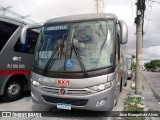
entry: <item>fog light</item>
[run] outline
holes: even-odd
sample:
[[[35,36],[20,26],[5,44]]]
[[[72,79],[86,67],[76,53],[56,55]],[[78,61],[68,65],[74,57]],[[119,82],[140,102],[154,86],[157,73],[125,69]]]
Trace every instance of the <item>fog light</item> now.
[[[96,107],[99,107],[105,104],[107,99],[106,97],[105,99],[98,101]]]

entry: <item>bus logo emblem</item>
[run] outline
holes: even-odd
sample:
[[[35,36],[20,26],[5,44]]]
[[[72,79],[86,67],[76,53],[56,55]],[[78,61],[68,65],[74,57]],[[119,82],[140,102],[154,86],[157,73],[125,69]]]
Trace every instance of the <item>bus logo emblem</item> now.
[[[66,94],[66,90],[64,89],[60,89],[59,93],[60,91],[60,94]]]
[[[57,84],[58,86],[65,85],[68,87],[70,86],[70,80],[58,80]]]

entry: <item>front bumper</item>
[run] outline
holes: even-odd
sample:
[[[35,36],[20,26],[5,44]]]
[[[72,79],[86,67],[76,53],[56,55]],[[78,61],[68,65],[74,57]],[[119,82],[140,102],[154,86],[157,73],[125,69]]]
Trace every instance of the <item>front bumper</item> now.
[[[106,90],[99,92],[87,95],[80,96],[76,95],[67,95],[53,94],[44,92],[38,89],[32,85],[31,86],[31,93],[33,102],[41,104],[51,105],[56,106],[57,104],[58,103],[71,104],[71,108],[82,109],[86,110],[101,111],[108,111],[112,110],[112,109],[114,105],[114,87],[112,87]],[[99,105],[98,102],[101,102],[99,101],[103,100],[103,104]]]

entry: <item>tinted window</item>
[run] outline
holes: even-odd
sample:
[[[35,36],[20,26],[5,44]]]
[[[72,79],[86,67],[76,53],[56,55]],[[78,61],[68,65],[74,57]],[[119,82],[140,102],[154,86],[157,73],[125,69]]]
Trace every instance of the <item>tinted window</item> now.
[[[20,52],[33,54],[34,52],[34,50],[37,38],[38,38],[38,35],[39,33],[29,30],[28,30],[26,39],[25,44],[21,44],[20,41],[20,39],[18,39],[17,43],[15,45],[14,49],[16,52]]]
[[[15,31],[18,27],[19,26],[15,25],[1,21],[0,22],[0,52],[4,46],[11,36]]]

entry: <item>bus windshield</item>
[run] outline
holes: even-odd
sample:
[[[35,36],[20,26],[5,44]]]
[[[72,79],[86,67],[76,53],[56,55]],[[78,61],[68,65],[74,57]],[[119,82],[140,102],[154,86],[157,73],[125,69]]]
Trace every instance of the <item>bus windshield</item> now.
[[[111,67],[113,64],[113,54],[114,30],[115,26],[113,20],[100,20],[98,21],[90,21],[75,23],[76,22],[68,23],[64,23],[44,25],[40,34],[38,40],[35,53],[35,58],[34,65],[39,68],[44,70],[51,71],[72,72],[85,71],[105,68],[107,67]]]

